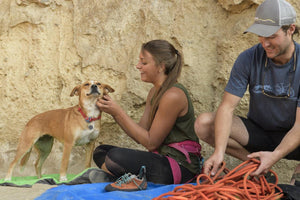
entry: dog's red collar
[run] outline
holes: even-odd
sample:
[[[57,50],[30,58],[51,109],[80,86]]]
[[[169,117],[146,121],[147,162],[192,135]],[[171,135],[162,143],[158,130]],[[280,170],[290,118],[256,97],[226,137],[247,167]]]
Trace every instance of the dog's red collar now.
[[[101,115],[100,115],[96,118],[92,118],[87,116],[82,110],[79,106],[78,110],[84,118],[87,123],[89,123],[93,121],[95,121],[101,119]]]

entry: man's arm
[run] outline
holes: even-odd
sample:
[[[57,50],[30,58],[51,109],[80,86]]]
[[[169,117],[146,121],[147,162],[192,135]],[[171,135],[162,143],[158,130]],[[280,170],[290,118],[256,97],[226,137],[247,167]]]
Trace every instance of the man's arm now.
[[[250,175],[256,176],[267,173],[272,166],[281,159],[283,158],[297,148],[300,144],[300,107],[298,107],[296,113],[296,119],[293,127],[292,128],[286,135],[282,140],[281,142],[276,148],[273,152],[267,152],[263,151],[253,153],[247,156],[250,158],[252,158],[256,157],[260,158],[261,163],[257,170]]]
[[[215,152],[218,152],[224,154],[225,152],[228,141],[229,136],[230,136],[232,125],[233,114],[236,107],[240,101],[241,98],[237,96],[231,94],[227,92],[225,92],[221,103],[218,109],[216,114],[215,125]]]
[[[224,156],[231,131],[232,125],[233,113],[236,107],[240,101],[241,99],[240,97],[233,95],[227,92],[225,92],[221,103],[217,111],[215,121],[215,149],[213,154],[205,163],[204,169],[204,173],[208,174],[210,173],[214,176],[217,171],[224,158]]]

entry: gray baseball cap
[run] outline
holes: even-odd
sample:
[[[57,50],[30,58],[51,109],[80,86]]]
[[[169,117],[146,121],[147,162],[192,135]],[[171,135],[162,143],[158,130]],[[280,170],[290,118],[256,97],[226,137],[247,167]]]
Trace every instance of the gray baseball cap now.
[[[266,0],[257,8],[255,16],[255,20],[254,23],[243,33],[251,32],[260,36],[264,37],[268,37],[272,35],[278,31],[283,25],[289,25],[295,23],[296,19],[296,13],[292,5],[287,2],[288,1],[282,0]]]

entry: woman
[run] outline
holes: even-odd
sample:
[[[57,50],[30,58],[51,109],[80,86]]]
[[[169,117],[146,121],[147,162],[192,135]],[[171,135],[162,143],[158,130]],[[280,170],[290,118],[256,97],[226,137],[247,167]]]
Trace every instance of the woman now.
[[[149,91],[144,112],[139,123],[135,123],[115,101],[107,95],[96,103],[100,110],[112,115],[115,120],[125,132],[129,136],[137,142],[145,147],[150,152],[123,148],[107,145],[101,145],[95,149],[93,158],[97,166],[116,177],[120,177],[125,173],[137,174],[141,166],[145,166],[147,170],[146,174],[147,180],[156,183],[166,184],[177,183],[185,183],[192,180],[196,175],[200,173],[200,161],[201,157],[200,153],[201,147],[198,142],[198,139],[194,131],[194,122],[195,120],[192,102],[185,88],[177,82],[182,66],[182,56],[170,43],[164,40],[152,40],[142,45],[138,63],[136,67],[140,72],[142,81],[152,83],[153,87]]]

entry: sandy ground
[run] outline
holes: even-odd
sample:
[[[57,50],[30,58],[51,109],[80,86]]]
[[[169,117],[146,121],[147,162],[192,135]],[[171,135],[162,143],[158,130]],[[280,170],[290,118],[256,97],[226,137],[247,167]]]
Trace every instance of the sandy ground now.
[[[34,184],[32,188],[24,188],[14,187],[0,186],[0,199],[3,200],[33,200],[37,197],[39,196],[46,191],[46,190],[56,186],[44,184]]]

